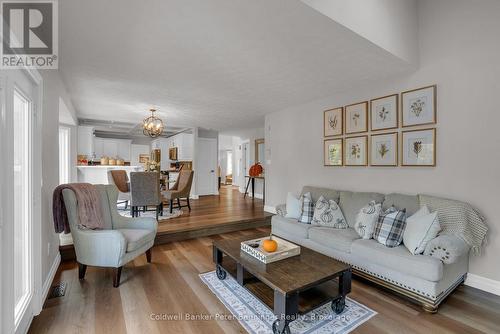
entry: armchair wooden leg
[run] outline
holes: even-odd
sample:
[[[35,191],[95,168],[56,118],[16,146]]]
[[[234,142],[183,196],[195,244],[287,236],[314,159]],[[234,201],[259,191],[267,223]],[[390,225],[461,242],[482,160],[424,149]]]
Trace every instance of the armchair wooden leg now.
[[[191,211],[190,202],[189,195],[187,198],[187,202],[188,210]]]
[[[114,273],[113,274],[113,287],[118,288],[120,284],[120,280],[122,267],[118,267],[113,269]]]
[[[151,249],[151,248],[147,250],[146,253],[147,262],[150,263],[151,263],[152,254]]]
[[[180,198],[177,198],[177,204],[179,209],[181,209],[181,207]]]
[[[79,279],[82,280],[84,279],[87,267],[88,266],[80,263],[78,263],[79,267],[78,274],[79,272]]]
[[[128,201],[125,201],[125,210],[127,210],[128,205]]]
[[[134,212],[134,206],[130,206],[130,213],[133,218],[134,216],[135,213]]]
[[[172,198],[169,202],[170,209],[168,210],[170,210],[170,214],[174,213],[173,212],[173,201]]]

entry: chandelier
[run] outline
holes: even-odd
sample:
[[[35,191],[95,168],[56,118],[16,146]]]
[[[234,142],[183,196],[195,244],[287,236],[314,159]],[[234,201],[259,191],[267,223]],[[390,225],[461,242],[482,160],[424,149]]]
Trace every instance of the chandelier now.
[[[161,135],[163,131],[164,127],[163,121],[159,118],[155,116],[156,109],[151,108],[153,109],[150,109],[151,115],[143,120],[143,134],[150,137],[155,138]]]

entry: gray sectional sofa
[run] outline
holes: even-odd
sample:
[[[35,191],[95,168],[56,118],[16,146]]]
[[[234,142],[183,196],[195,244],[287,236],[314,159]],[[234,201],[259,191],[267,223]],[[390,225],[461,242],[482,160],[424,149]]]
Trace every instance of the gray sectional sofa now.
[[[360,209],[372,200],[382,204],[383,210],[393,206],[399,209],[406,208],[408,217],[420,208],[418,197],[404,194],[388,194],[344,191],[306,186],[302,189],[302,193],[310,192],[314,202],[322,195],[328,199],[333,199],[339,204],[350,227],[346,229],[338,229],[327,227],[321,227],[300,223],[296,220],[284,217],[286,212],[285,204],[276,207],[278,214],[272,217],[272,233],[276,235],[334,258],[351,265],[353,269],[353,273],[399,293],[422,305],[427,312],[436,312],[439,305],[457,286],[464,282],[468,270],[469,246],[461,239],[452,235],[438,236],[429,243],[424,253],[430,255],[412,255],[403,244],[394,248],[387,247],[372,239],[368,240],[362,240],[353,228],[356,216]]]

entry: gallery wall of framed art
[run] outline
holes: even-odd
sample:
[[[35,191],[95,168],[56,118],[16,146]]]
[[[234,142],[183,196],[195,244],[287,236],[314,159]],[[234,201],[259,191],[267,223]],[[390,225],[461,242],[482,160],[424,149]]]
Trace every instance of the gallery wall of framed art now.
[[[436,167],[437,105],[437,85],[432,85],[370,99],[366,101],[353,103],[345,106],[328,109],[323,112],[323,139],[324,166],[348,167],[353,166],[388,167]]]

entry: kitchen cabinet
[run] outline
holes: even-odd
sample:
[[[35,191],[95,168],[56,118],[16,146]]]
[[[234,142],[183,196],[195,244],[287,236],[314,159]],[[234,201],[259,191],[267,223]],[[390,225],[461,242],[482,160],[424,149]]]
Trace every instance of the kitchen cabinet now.
[[[185,133],[180,133],[168,138],[157,138],[151,142],[151,149],[161,149],[161,169],[165,170],[170,168],[170,163],[175,161],[169,160],[169,148],[177,147],[178,151],[178,161],[193,161],[193,155],[194,139],[193,134]]]
[[[94,151],[96,155],[96,159],[99,159],[104,156],[113,158],[117,157],[125,160],[126,161],[130,161],[130,156],[131,140],[123,139],[116,139],[104,138],[94,137]]]
[[[78,151],[77,153],[81,155],[86,155],[90,157],[94,151],[94,137],[93,132],[94,134],[94,128],[89,126],[78,126]]]

